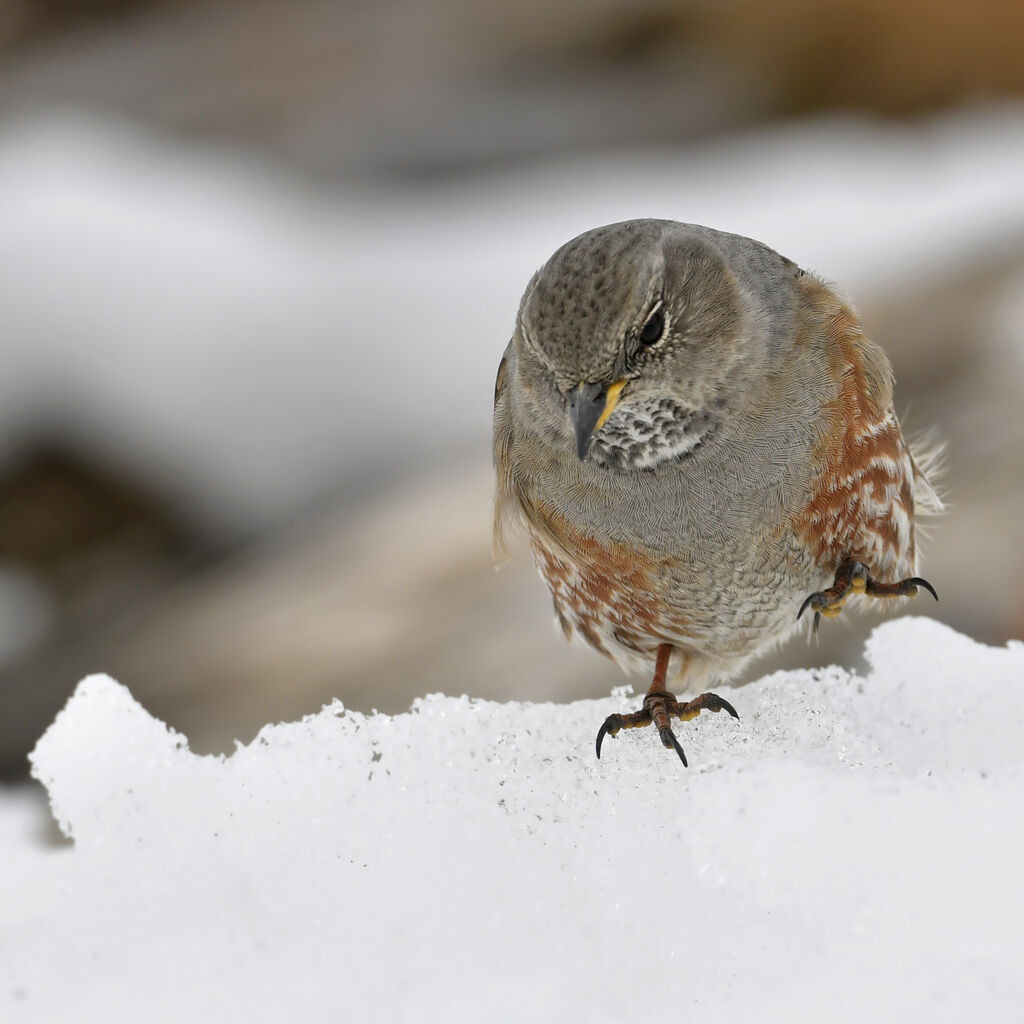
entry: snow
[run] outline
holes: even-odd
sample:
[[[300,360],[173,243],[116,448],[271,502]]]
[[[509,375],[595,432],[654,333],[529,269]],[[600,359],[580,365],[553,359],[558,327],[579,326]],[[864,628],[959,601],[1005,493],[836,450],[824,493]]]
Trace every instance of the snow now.
[[[418,700],[407,714],[362,716],[334,704],[300,722],[272,725],[228,757],[201,757],[107,676],[88,677],[39,742],[31,762],[73,847],[45,850],[28,835],[23,807],[0,800],[0,851],[8,868],[0,920],[0,1018],[6,1021],[351,1020],[724,1021],[1017,1020],[1024,1001],[1024,824],[1024,644],[988,649],[928,619],[901,619],[877,628],[866,647],[868,669],[782,672],[726,694],[743,718],[707,714],[678,728],[692,765],[686,771],[649,730],[619,734],[596,761],[592,741],[604,715],[636,704],[624,693],[568,705],[496,703],[435,695]]]
[[[486,459],[493,375],[531,272],[563,241],[598,224],[638,216],[672,217],[752,235],[838,283],[862,302],[908,291],[917,282],[990,259],[1024,239],[1024,106],[1007,104],[967,109],[907,125],[844,117],[807,121],[685,147],[591,154],[443,184],[314,187],[260,167],[242,153],[184,147],[125,123],[54,110],[6,120],[0,132],[0,303],[4,311],[0,389],[0,458],[22,434],[60,424],[73,437],[174,495],[191,495],[191,514],[226,529],[253,529],[295,511],[346,474],[441,458],[450,449],[472,449]]]

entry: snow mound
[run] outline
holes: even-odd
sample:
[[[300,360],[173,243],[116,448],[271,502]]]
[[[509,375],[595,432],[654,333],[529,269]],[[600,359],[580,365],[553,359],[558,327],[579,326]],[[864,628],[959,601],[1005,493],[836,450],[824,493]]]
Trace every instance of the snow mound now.
[[[866,675],[840,670],[780,673],[726,694],[743,718],[707,714],[677,729],[692,765],[687,771],[648,729],[622,733],[595,760],[592,740],[604,715],[636,706],[626,694],[568,705],[493,703],[431,694],[395,717],[352,713],[336,703],[300,722],[270,726],[228,758],[200,757],[108,676],[85,679],[32,754],[33,773],[47,786],[55,816],[75,844],[22,884],[17,943],[4,943],[0,998],[24,1020],[589,1020],[736,1020],[1014,1019],[1024,1001],[1024,886],[1019,879],[1024,850],[1024,645],[988,649],[928,619],[902,619],[879,627],[868,642]]]

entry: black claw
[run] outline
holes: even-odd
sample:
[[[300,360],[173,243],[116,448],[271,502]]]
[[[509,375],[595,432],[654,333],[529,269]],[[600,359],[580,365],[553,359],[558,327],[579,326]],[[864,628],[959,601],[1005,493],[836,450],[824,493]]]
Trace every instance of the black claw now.
[[[597,759],[600,759],[602,743],[605,736],[610,732],[609,721],[607,718],[600,728],[596,740],[596,751]]]
[[[814,635],[817,635],[819,629],[821,618],[821,613],[818,611],[816,611],[814,617],[813,626],[812,630]]]
[[[739,720],[740,717],[734,707],[727,701],[719,697],[721,704],[721,709],[727,712],[735,719]]]
[[[937,593],[933,586],[926,580],[918,577],[914,577],[907,581],[910,584],[922,587],[930,593],[937,602],[939,599]]]
[[[734,718],[738,720],[739,716],[734,707],[728,701],[716,694],[706,694],[707,699],[704,708],[715,713],[724,710]]]
[[[808,596],[803,602],[799,610],[796,618],[799,621],[807,607],[817,598],[821,595],[817,591]]]
[[[664,746],[674,748],[682,762],[683,766],[688,768],[688,763],[684,751],[669,725],[659,732]]]

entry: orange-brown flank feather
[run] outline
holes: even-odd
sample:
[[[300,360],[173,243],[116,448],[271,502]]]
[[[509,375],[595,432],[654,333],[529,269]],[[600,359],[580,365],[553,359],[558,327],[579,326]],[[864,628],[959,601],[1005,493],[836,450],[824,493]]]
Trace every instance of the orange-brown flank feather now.
[[[858,319],[848,307],[838,304],[820,284],[812,280],[806,285],[813,293],[813,307],[823,318],[820,328],[828,340],[827,352],[840,389],[826,408],[828,419],[815,457],[821,467],[808,504],[793,521],[797,533],[806,541],[818,565],[832,571],[847,557],[863,562],[879,580],[903,575],[914,570],[915,552],[912,524],[914,509],[912,484],[914,467],[892,405],[893,386],[890,365],[880,349],[864,337]]]
[[[659,564],[636,548],[602,544],[576,529],[547,502],[533,504],[533,511],[547,529],[542,531],[530,526],[531,541],[540,573],[551,591],[559,622],[568,639],[577,633],[596,649],[610,657],[615,658],[613,641],[637,653],[651,655],[665,638],[666,626],[678,632],[679,622],[668,623],[668,607],[654,593]]]

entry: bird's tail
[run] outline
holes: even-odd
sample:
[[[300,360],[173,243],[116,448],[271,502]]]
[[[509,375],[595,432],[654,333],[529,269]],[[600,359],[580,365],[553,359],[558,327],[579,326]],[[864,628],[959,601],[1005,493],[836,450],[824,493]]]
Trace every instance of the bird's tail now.
[[[947,467],[948,448],[946,443],[934,428],[910,438],[908,445],[914,470],[913,491],[915,515],[938,515],[946,511],[947,503],[945,495],[941,487],[941,482]]]

